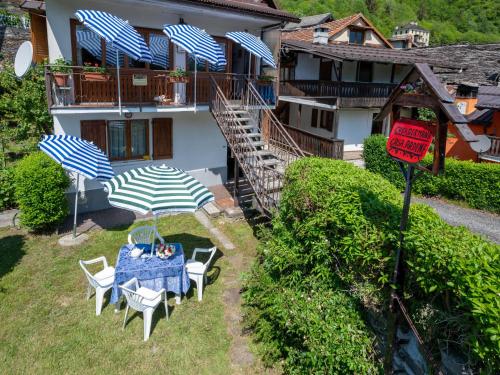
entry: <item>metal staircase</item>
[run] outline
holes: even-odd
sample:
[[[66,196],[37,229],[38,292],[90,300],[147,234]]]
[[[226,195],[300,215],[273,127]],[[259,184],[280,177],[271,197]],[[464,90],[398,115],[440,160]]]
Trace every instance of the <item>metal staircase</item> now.
[[[263,212],[269,214],[278,207],[286,167],[295,160],[305,155],[277,119],[257,90],[253,83],[245,78],[233,76],[230,83],[226,82],[222,84],[211,77],[211,89],[210,110],[223,134],[238,165],[242,170],[248,182],[254,191],[256,200]]]

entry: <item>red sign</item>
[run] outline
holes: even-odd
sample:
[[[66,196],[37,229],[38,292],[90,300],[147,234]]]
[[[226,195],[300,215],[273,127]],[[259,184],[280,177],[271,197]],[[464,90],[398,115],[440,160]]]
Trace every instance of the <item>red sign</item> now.
[[[426,154],[433,139],[433,135],[430,127],[427,122],[409,119],[399,119],[394,124],[387,143],[387,152],[393,157],[399,160],[413,164],[422,160]]]

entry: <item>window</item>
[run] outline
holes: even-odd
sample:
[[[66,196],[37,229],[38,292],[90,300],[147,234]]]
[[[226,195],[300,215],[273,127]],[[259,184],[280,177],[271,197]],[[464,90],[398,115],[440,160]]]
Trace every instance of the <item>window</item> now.
[[[373,63],[371,62],[363,61],[359,61],[358,64],[358,74],[357,81],[362,82],[372,82],[373,72]]]
[[[320,128],[325,129],[331,132],[333,131],[334,113],[335,112],[329,111],[322,111],[321,114],[320,124]]]
[[[350,30],[349,33],[349,44],[352,44],[363,45],[364,41],[364,31],[356,30]]]
[[[99,120],[86,120],[81,122],[81,137],[92,142],[108,155],[111,160],[118,160],[141,159],[150,155],[150,143],[149,120],[115,120],[111,121]],[[152,155],[154,159],[161,159],[172,158],[172,133],[173,123],[171,118],[156,118],[152,120],[152,127],[153,131],[152,135],[153,146]]]
[[[318,124],[317,125],[318,119],[318,109],[314,108],[313,107],[312,112],[311,127],[317,128]]]
[[[116,67],[117,61],[117,51],[111,44],[106,42],[95,33],[75,20],[71,20],[71,34],[73,49],[73,59],[74,64],[81,66],[87,63],[91,65],[104,66],[111,68]],[[171,46],[167,37],[160,30],[156,30],[137,28],[138,32],[143,36],[151,51],[153,60],[151,64],[134,60],[121,52],[118,52],[118,57],[121,68],[126,67],[136,69],[145,69],[166,70],[170,69],[170,63],[169,59]]]
[[[227,39],[214,37],[217,42],[221,48],[225,57],[226,57],[227,63],[225,66],[217,66],[206,61],[200,59],[196,59],[196,67],[197,71],[220,72],[230,72],[231,62],[228,56],[232,56],[232,44]],[[194,56],[190,54],[186,54],[187,58],[187,66],[189,71],[194,71],[195,65],[195,60]]]

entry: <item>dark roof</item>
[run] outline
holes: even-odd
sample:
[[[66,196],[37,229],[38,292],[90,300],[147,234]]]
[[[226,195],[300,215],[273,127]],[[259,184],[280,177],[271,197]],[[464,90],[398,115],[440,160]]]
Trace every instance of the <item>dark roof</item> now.
[[[291,22],[286,24],[283,30],[287,31],[296,30],[302,28],[310,27],[314,26],[331,21],[334,19],[331,13],[320,14],[316,15],[301,17],[299,23]]]
[[[467,115],[466,116],[467,120],[472,124],[485,125],[490,125],[492,122],[494,111],[490,109],[484,109],[480,110],[478,109],[473,112]]]
[[[478,101],[475,108],[482,109],[493,109],[500,110],[500,86],[480,86],[478,92]]]
[[[490,85],[495,84],[494,79],[500,75],[500,43],[482,44],[475,45],[471,44],[449,45],[434,47],[417,48],[410,50],[416,55],[433,59],[447,61],[451,61],[463,68],[462,72],[457,71],[439,70],[434,70],[446,83],[452,85],[461,84]]]
[[[339,44],[331,44],[327,45],[315,44],[308,42],[292,40],[283,40],[282,45],[292,51],[303,52],[336,60],[351,60],[368,61],[384,63],[392,63],[408,65],[416,63],[427,63],[432,66],[438,66],[445,67],[449,69],[458,69],[459,67],[450,62],[441,60],[437,60],[426,57],[414,55],[410,50],[405,50],[386,48],[381,48],[362,46]]]
[[[406,25],[399,26],[399,29],[410,29],[424,31],[428,32],[430,31],[426,29],[419,25],[418,24],[409,22],[410,23],[404,24]]]
[[[264,1],[242,0],[176,0],[179,1],[202,5],[206,5],[217,8],[225,9],[229,9],[246,13],[255,14],[281,20],[281,21],[294,22],[299,22],[300,19],[294,15],[290,13],[277,9],[273,1]]]
[[[282,21],[293,22],[298,22],[299,18],[287,12],[277,9],[273,0],[264,1],[266,0],[259,1],[247,0],[177,0],[177,1],[223,9],[230,9],[235,11],[267,17]],[[45,3],[42,1],[26,0],[21,4],[21,8],[31,11],[45,11]]]

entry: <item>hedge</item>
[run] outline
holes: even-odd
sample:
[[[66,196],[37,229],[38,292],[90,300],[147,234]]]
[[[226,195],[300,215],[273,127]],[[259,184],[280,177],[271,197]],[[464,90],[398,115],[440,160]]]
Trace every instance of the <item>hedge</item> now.
[[[286,373],[300,373],[308,366],[307,373],[369,373],[381,367],[371,340],[375,334],[363,320],[367,311],[377,312],[383,316],[389,289],[389,276],[393,269],[393,256],[397,243],[402,198],[399,190],[382,177],[344,162],[326,159],[306,158],[294,163],[288,168],[279,213],[274,217],[269,231],[264,231],[258,260],[247,280],[244,295],[247,324],[254,329],[270,361],[282,357]],[[405,297],[411,314],[431,348],[438,352],[444,343],[456,343],[471,359],[477,369],[487,373],[500,366],[500,341],[498,292],[500,288],[500,248],[463,228],[449,226],[429,207],[415,203],[411,209],[405,247],[408,271]],[[348,346],[342,341],[348,331],[353,336]],[[341,357],[336,343],[345,348]]]
[[[500,165],[491,163],[477,163],[470,161],[462,161],[451,158],[447,158],[445,162],[445,172],[443,176],[433,176],[429,174],[423,175],[417,179],[414,185],[414,192],[429,196],[441,196],[452,199],[465,201],[471,207],[500,213]],[[404,190],[404,180],[397,164],[387,156],[385,147],[387,139],[381,135],[375,135],[365,139],[363,155],[367,169],[381,175],[392,183],[400,190]],[[431,164],[433,159],[429,156],[424,159],[424,164]]]
[[[15,197],[15,193],[14,172],[13,168],[5,168],[0,170],[0,211],[7,209],[12,208],[16,206]]]
[[[15,168],[15,196],[21,212],[20,218],[21,224],[33,231],[51,231],[65,219],[69,212],[68,204],[65,193],[66,190],[69,186],[70,181],[62,167],[45,154],[41,152],[36,152],[22,159]]]

